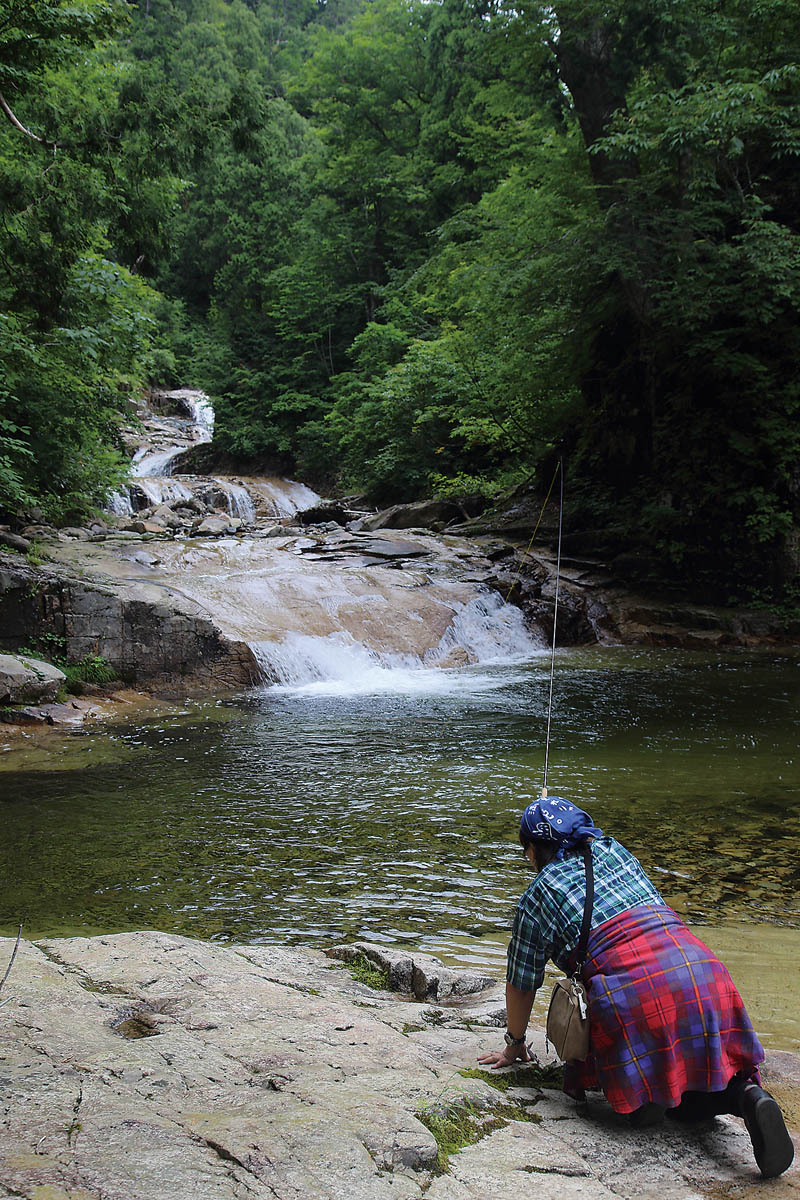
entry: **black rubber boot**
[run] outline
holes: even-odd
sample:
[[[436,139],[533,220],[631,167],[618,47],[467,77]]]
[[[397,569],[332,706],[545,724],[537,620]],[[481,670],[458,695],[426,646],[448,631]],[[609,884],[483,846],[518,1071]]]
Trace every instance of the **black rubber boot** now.
[[[741,1099],[741,1113],[751,1139],[756,1162],[764,1178],[774,1178],[786,1171],[793,1161],[794,1147],[786,1126],[779,1106],[772,1096],[758,1085],[750,1082],[743,1089]]]
[[[631,1126],[636,1129],[652,1128],[659,1125],[663,1122],[666,1110],[664,1106],[649,1101],[627,1116]]]

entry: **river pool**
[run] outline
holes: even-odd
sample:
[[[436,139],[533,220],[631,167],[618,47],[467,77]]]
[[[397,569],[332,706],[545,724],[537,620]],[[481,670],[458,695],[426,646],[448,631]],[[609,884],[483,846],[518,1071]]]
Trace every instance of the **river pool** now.
[[[530,879],[515,838],[519,811],[541,788],[549,656],[528,662],[444,671],[379,671],[369,678],[270,689],[198,703],[123,723],[10,742],[0,736],[0,806],[4,830],[0,855],[0,933],[13,934],[21,920],[28,938],[149,927],[224,941],[330,943],[358,938],[415,946],[453,961],[501,968],[512,904]],[[590,809],[597,823],[635,851],[666,897],[727,958],[768,1043],[800,1049],[800,1025],[794,1015],[800,943],[800,792],[798,656],[793,653],[651,651],[596,647],[558,652],[549,788]],[[765,974],[786,984],[786,1003],[760,981]]]

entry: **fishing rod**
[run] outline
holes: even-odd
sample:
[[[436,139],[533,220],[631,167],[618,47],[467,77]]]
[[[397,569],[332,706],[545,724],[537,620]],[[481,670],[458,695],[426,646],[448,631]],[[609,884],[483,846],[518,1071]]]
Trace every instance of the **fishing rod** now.
[[[558,466],[560,477],[559,523],[558,528],[557,556],[553,627],[547,718],[544,772],[541,798],[546,799],[548,794],[547,789],[553,696],[558,604],[560,583],[560,574],[562,543],[564,496],[564,482],[563,459],[560,458]]]

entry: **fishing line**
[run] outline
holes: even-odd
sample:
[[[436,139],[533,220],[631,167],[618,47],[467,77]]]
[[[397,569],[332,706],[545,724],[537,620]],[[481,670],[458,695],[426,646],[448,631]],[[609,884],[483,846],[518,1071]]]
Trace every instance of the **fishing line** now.
[[[563,519],[564,484],[563,461],[559,459],[560,481],[559,522],[558,533],[556,576],[550,675],[545,752],[544,774],[541,798],[547,799],[547,784],[551,727],[555,659],[558,603],[559,596]]]
[[[508,604],[511,595],[518,580],[524,564],[525,560],[530,552],[532,546],[542,520],[554,486],[557,475],[562,468],[562,462],[560,459],[556,466],[552,480],[546,495],[537,521],[527,547],[520,559],[519,565],[504,600],[504,606]]]

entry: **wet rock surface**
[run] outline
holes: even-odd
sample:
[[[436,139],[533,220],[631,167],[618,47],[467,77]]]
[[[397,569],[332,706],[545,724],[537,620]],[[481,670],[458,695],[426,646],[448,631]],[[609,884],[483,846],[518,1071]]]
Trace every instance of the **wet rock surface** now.
[[[49,528],[35,512],[18,532],[0,529],[0,652],[60,643],[70,661],[99,654],[127,681],[165,695],[246,687],[256,682],[305,683],[357,666],[461,667],[486,660],[529,657],[552,639],[556,578],[552,511],[547,514],[534,554],[526,549],[535,516],[530,496],[501,514],[480,514],[479,500],[418,502],[367,515],[362,496],[327,502],[302,484],[280,478],[174,474],[187,448],[210,444],[213,409],[203,393],[180,389],[153,395],[128,433],[134,475],[127,489],[109,498],[111,511],[81,527]],[[632,595],[596,559],[564,556],[561,565],[557,638],[560,645],[605,644],[714,648],[797,640],[800,632],[765,614],[735,612]]]
[[[34,640],[62,645],[67,658],[76,662],[94,654],[104,657],[125,681],[142,683],[167,692],[194,688],[208,690],[248,686],[257,676],[257,667],[247,646],[225,638],[207,617],[175,610],[170,604],[79,578],[75,572],[55,565],[42,569],[0,553],[0,646],[11,651]],[[139,559],[129,565],[149,570]],[[147,561],[158,562],[158,555],[145,556]],[[144,552],[141,546],[134,551],[141,556]],[[134,553],[127,544],[124,553]]]
[[[559,1092],[552,1072],[538,1067],[519,1069],[501,1092],[483,1075],[464,1075],[480,1051],[497,1046],[497,988],[440,1008],[359,984],[320,952],[276,946],[225,947],[154,932],[23,943],[1,995],[0,1050],[5,1102],[0,1120],[0,1195],[53,1200],[181,1200],[369,1198],[468,1200],[477,1197],[662,1197],[666,1200],[764,1195],[786,1197],[798,1194],[798,1169],[769,1184],[760,1183],[742,1121],[723,1117],[693,1129],[671,1127],[635,1133],[599,1097],[580,1107]],[[474,1142],[442,1159],[428,1125],[453,1112],[467,1112],[476,1128]],[[770,1084],[777,1095],[797,1085],[797,1058],[779,1055]],[[9,962],[13,940],[0,939],[0,963]],[[534,1032],[534,1048],[545,1061],[541,1034]]]

